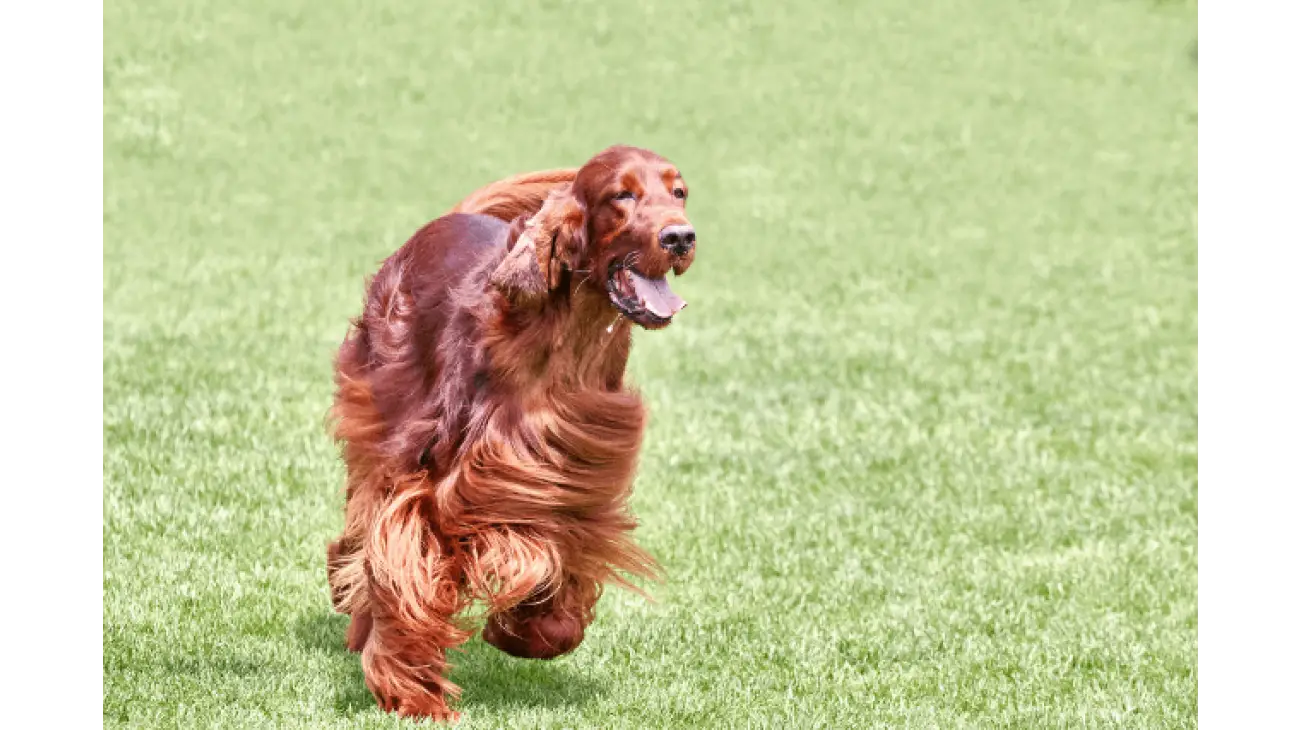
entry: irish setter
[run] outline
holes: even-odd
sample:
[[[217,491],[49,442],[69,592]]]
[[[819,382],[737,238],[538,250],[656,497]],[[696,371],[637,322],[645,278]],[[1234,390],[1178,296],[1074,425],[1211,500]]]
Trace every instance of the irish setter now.
[[[351,615],[346,646],[360,653],[366,683],[381,707],[404,715],[456,719],[447,702],[460,692],[447,678],[447,651],[465,642],[477,627],[465,610],[480,601],[486,608],[484,639],[513,656],[548,659],[578,647],[604,584],[658,576],[658,564],[630,538],[636,522],[627,507],[646,419],[642,399],[624,381],[633,327],[664,328],[685,304],[669,287],[665,275],[685,273],[695,257],[695,234],[685,214],[687,188],[677,168],[649,150],[615,145],[578,168],[520,175],[486,186],[422,229],[386,260],[368,284],[365,303],[338,352],[332,418],[347,470],[344,532],[328,549],[328,575],[336,610]]]

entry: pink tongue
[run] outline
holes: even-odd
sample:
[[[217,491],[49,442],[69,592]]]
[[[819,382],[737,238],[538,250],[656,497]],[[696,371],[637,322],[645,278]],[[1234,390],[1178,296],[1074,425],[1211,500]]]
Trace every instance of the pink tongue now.
[[[637,294],[645,303],[646,308],[655,315],[661,318],[669,318],[686,306],[686,302],[672,291],[663,277],[655,279],[649,279],[629,270],[630,279]]]

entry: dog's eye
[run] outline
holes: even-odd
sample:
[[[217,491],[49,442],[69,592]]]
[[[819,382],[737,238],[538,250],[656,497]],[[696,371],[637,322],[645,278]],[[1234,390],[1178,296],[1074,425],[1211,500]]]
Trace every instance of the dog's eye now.
[[[673,194],[676,198],[684,200],[687,196],[686,190],[683,188],[676,188],[673,190]]]
[[[616,194],[613,199],[617,201],[628,201],[636,199],[636,195],[631,191],[625,190]]]

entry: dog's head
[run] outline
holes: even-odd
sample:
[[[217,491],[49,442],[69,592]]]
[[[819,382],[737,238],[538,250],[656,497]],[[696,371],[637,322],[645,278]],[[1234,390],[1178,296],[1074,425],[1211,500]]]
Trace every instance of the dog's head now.
[[[684,213],[688,190],[677,167],[653,152],[635,147],[615,146],[602,151],[580,168],[573,182],[555,189],[536,215],[530,218],[492,279],[514,302],[543,302],[549,293],[566,286],[594,285],[602,287],[612,309],[648,330],[665,327],[686,304],[667,284],[667,273],[684,274],[695,257],[695,231]]]

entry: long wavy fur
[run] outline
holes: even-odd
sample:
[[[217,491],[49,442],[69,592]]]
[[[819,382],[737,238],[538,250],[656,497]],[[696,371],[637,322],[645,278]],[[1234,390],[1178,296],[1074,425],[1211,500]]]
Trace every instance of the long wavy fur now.
[[[630,339],[628,324],[602,339],[575,330],[570,323],[598,316],[579,300],[554,291],[554,281],[537,282],[549,305],[541,310],[515,311],[501,294],[487,295],[502,269],[503,251],[464,263],[444,251],[448,241],[473,238],[475,229],[434,221],[394,254],[368,283],[364,311],[353,323],[336,360],[332,431],[347,467],[345,527],[328,552],[328,570],[335,610],[352,615],[348,647],[361,653],[367,684],[382,707],[403,714],[455,719],[446,702],[460,692],[447,678],[447,651],[464,642],[479,625],[467,612],[475,602],[484,605],[494,644],[519,655],[546,657],[575,646],[606,583],[638,589],[630,578],[657,579],[658,565],[630,539],[636,522],[627,509],[647,414],[637,394],[621,386]],[[512,224],[507,246],[513,246],[530,222],[548,201],[565,199],[578,171],[562,169],[520,175],[485,186],[460,202],[451,212],[484,215]],[[548,245],[582,245],[548,229]],[[470,397],[491,382],[491,398]],[[537,278],[529,260],[521,276]],[[444,255],[440,269],[423,262]],[[526,254],[556,258],[556,251]]]

